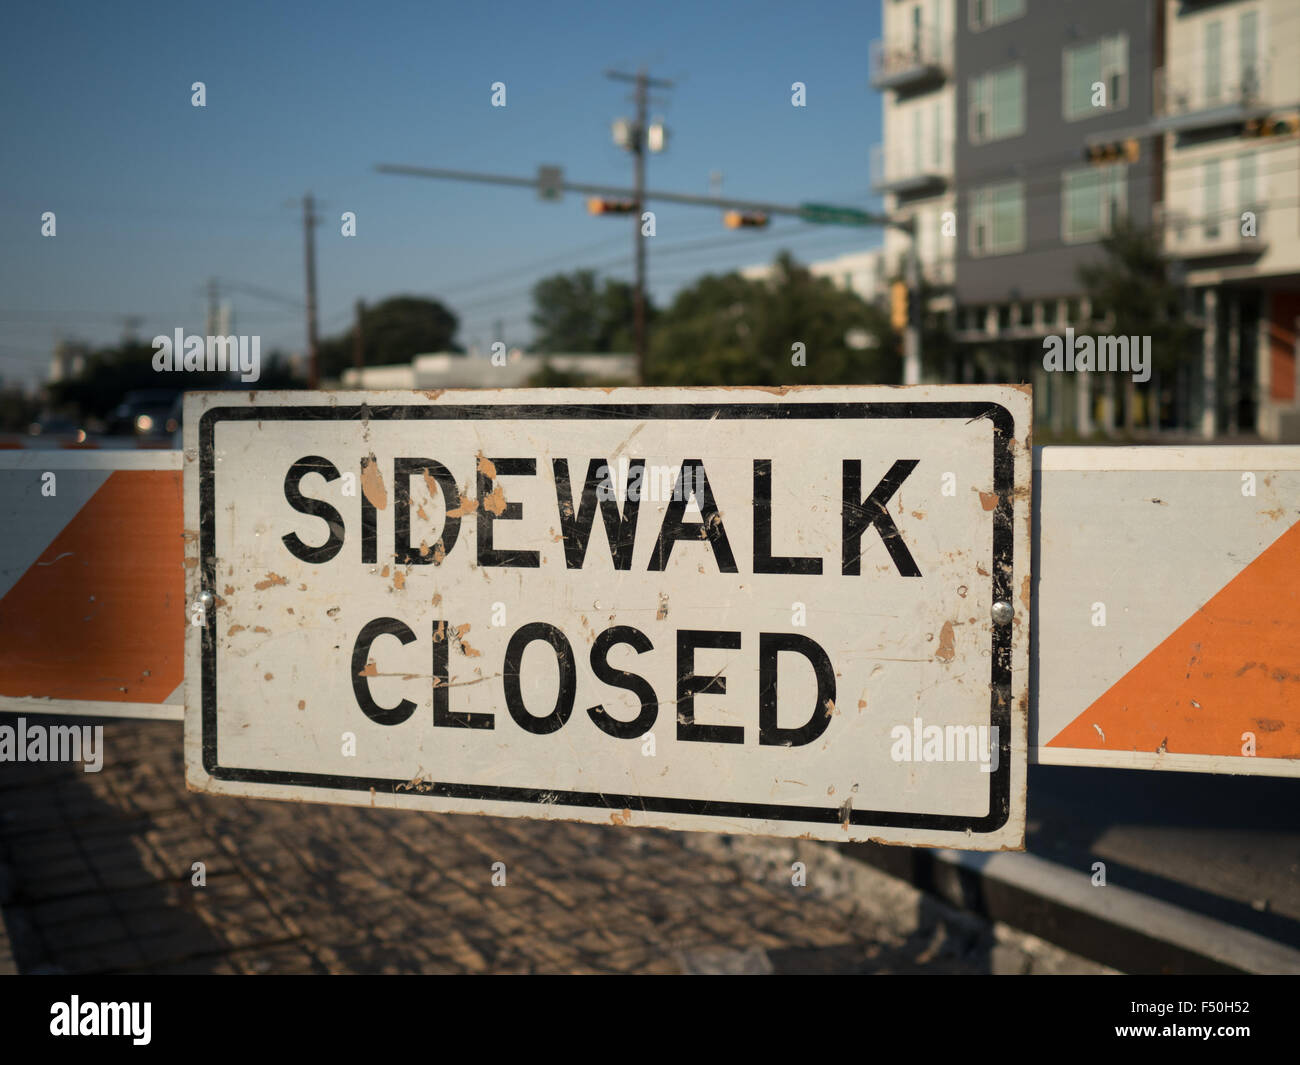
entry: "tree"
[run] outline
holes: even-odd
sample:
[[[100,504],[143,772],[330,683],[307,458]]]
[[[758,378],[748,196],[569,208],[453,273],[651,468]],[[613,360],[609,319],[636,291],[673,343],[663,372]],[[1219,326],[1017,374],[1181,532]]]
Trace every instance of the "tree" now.
[[[532,296],[534,308],[531,320],[536,331],[533,346],[538,352],[629,353],[634,349],[634,288],[626,282],[607,278],[600,288],[593,270],[579,270],[568,274],[555,274],[542,279],[534,286]],[[647,299],[646,316],[648,325],[656,314],[651,301]]]
[[[149,342],[125,342],[117,346],[98,349],[88,356],[84,370],[75,378],[66,379],[47,386],[51,408],[83,420],[89,418],[104,419],[121,403],[128,392],[149,390],[182,392],[239,388],[273,389],[303,387],[292,375],[287,358],[281,352],[271,351],[260,357],[258,382],[241,383],[237,374],[218,371],[177,371],[159,372],[152,367],[156,350]]]
[[[1163,254],[1159,232],[1124,220],[1101,242],[1104,258],[1081,266],[1077,274],[1091,302],[1094,318],[1107,318],[1113,335],[1151,337],[1152,360],[1155,372],[1174,372],[1194,348],[1197,331],[1186,319],[1183,288],[1172,279],[1170,264]],[[1131,374],[1126,377],[1125,427],[1131,431],[1135,421],[1136,384]],[[1158,409],[1154,421],[1158,427]]]
[[[116,346],[101,348],[90,354],[81,375],[49,385],[51,407],[83,418],[105,419],[122,401],[129,391],[158,390],[190,391],[229,388],[232,380],[231,374],[216,371],[178,372],[158,372],[152,367],[156,350],[149,342],[126,342]]]
[[[883,311],[825,278],[816,278],[784,251],[776,257],[773,277],[763,281],[748,281],[736,273],[706,277],[678,294],[671,307],[661,314],[652,337],[650,371],[651,383],[679,385],[781,385],[898,382],[900,371],[898,344]]]
[[[460,325],[457,316],[438,300],[409,296],[398,296],[364,309],[361,319],[363,365],[407,364],[415,355],[434,352],[463,352],[453,341]],[[318,350],[319,373],[322,378],[339,378],[345,369],[354,365],[355,325],[340,333],[321,341]]]

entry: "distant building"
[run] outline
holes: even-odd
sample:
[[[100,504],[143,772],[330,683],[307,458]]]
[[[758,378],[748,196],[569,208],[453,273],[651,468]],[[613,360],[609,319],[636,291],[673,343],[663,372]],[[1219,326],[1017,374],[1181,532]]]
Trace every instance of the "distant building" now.
[[[56,345],[50,363],[48,383],[53,384],[79,377],[84,372],[88,352],[86,347],[79,343],[61,340]]]
[[[904,277],[907,256],[915,243],[920,275],[931,291],[930,312],[951,309],[951,289],[954,279],[954,243],[942,235],[945,216],[951,221],[955,211],[954,138],[957,110],[955,35],[958,17],[958,0],[882,0],[882,39],[872,44],[870,82],[883,95],[882,144],[873,147],[870,163],[872,189],[883,197],[885,211],[895,218],[915,224],[915,239],[891,226],[884,234],[882,273],[884,281]]]
[[[807,268],[813,276],[830,278],[837,287],[855,293],[867,302],[877,302],[883,299],[887,285],[883,249],[878,248],[867,251],[848,253],[831,258],[808,263]],[[741,276],[750,281],[765,281],[773,276],[774,268],[770,263],[743,268],[740,272]]]
[[[533,376],[546,367],[592,381],[635,384],[637,369],[635,356],[631,354],[583,354],[561,353],[547,355],[526,353],[514,348],[506,357],[506,365],[494,365],[490,357],[474,357],[444,353],[418,355],[408,364],[351,368],[343,371],[342,387],[350,389],[392,389],[503,388],[524,387]]]
[[[1189,290],[1188,314],[1201,339],[1174,373],[1155,377],[1132,395],[1143,421],[1197,431],[1207,438],[1221,432],[1257,432],[1269,439],[1300,440],[1297,352],[1300,344],[1300,201],[1295,192],[1300,165],[1300,8],[1294,0],[1099,0],[1065,4],[1046,0],[882,0],[883,39],[873,45],[871,83],[883,93],[883,142],[873,152],[873,180],[890,214],[917,221],[916,245],[923,273],[940,290],[928,309],[950,311],[954,335],[967,353],[959,359],[961,380],[1028,379],[1035,384],[1036,416],[1057,430],[1114,426],[1125,398],[1116,374],[1045,373],[1041,364],[1043,339],[1066,329],[1101,334],[1077,276],[1080,264],[1100,258],[1100,244],[1121,216],[1157,231],[1174,276],[1183,278]],[[886,232],[886,276],[894,276],[911,241],[905,232]],[[929,379],[946,368],[923,363]]]
[[[1223,0],[1217,3],[1163,0],[1165,58],[1157,75],[1153,129],[1165,153],[1164,201],[1160,213],[1166,254],[1181,263],[1193,295],[1193,310],[1203,329],[1203,345],[1194,376],[1193,407],[1202,435],[1255,429],[1268,438],[1300,442],[1300,409],[1297,405],[1297,331],[1300,321],[1300,201],[1297,197],[1300,151],[1300,9],[1294,0]]]
[[[1060,431],[1070,422],[1081,434],[1091,431],[1097,396],[1104,396],[1102,420],[1114,420],[1116,375],[1048,373],[1042,369],[1043,338],[1072,326],[1080,333],[1090,332],[1091,312],[1078,277],[1079,266],[1100,259],[1099,243],[1122,216],[1148,227],[1160,192],[1160,158],[1150,142],[1138,138],[1151,119],[1157,33],[1155,0],[1091,0],[1086,4],[1043,3],[1026,0],[983,0],[958,21],[955,54],[957,116],[955,174],[959,191],[958,206],[955,335],[972,350],[965,366],[980,365],[979,347],[998,342],[988,368],[1001,376],[1035,383],[1036,416]],[[1088,161],[1088,146],[1110,150],[1105,163]]]

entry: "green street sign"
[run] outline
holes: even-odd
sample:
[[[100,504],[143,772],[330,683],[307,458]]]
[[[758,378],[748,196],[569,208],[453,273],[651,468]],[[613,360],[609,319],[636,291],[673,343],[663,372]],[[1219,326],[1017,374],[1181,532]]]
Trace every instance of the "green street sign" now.
[[[821,224],[837,224],[862,226],[878,224],[878,220],[868,212],[854,208],[820,204],[807,203],[800,205],[800,218],[807,222]]]
[[[542,165],[538,167],[537,185],[538,195],[541,200],[548,201],[558,201],[562,198],[563,172],[562,167]]]

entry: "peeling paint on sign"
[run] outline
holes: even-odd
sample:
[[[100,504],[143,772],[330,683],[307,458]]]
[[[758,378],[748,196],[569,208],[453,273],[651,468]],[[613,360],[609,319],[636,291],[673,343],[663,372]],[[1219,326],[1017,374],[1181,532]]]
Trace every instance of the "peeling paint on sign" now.
[[[1027,696],[1029,475],[1029,394],[1003,386],[397,393],[189,394],[185,443],[199,458],[186,483],[186,524],[200,532],[188,594],[198,596],[221,576],[223,599],[206,623],[187,632],[187,780],[212,793],[657,827],[987,849],[1023,844]],[[999,600],[1017,608],[1011,625],[988,621]],[[273,635],[261,623],[266,607],[283,620]],[[347,494],[345,472],[359,480],[361,495]]]

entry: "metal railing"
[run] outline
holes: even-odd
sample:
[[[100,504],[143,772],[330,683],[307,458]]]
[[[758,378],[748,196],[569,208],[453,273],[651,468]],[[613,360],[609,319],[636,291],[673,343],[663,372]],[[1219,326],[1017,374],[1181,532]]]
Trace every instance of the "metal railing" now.
[[[872,41],[870,53],[870,77],[872,85],[877,88],[887,88],[927,79],[942,79],[948,75],[949,59],[939,37],[931,28],[923,28],[919,34],[907,33]]]
[[[1155,224],[1162,233],[1166,253],[1176,257],[1190,257],[1248,253],[1252,251],[1264,252],[1266,245],[1260,235],[1266,207],[1254,200],[1206,214],[1199,214],[1184,208],[1171,207],[1166,204],[1156,204],[1153,214]],[[1247,211],[1253,215],[1253,225],[1248,225],[1243,218]]]
[[[1191,117],[1198,114],[1234,108],[1249,109],[1262,106],[1267,102],[1267,66],[1261,61],[1247,66],[1234,81],[1220,79],[1216,85],[1204,77],[1204,71],[1194,72],[1182,69],[1172,71],[1163,67],[1156,70],[1154,80],[1154,112],[1157,118]]]
[[[882,144],[872,146],[870,154],[870,181],[873,188],[891,192],[894,185],[913,185],[922,188],[928,185],[940,185],[950,180],[952,175],[952,153],[950,140],[943,142],[936,161],[931,144],[924,145],[920,160],[916,158],[914,147],[910,140],[898,137],[900,150],[888,150],[890,146]]]

